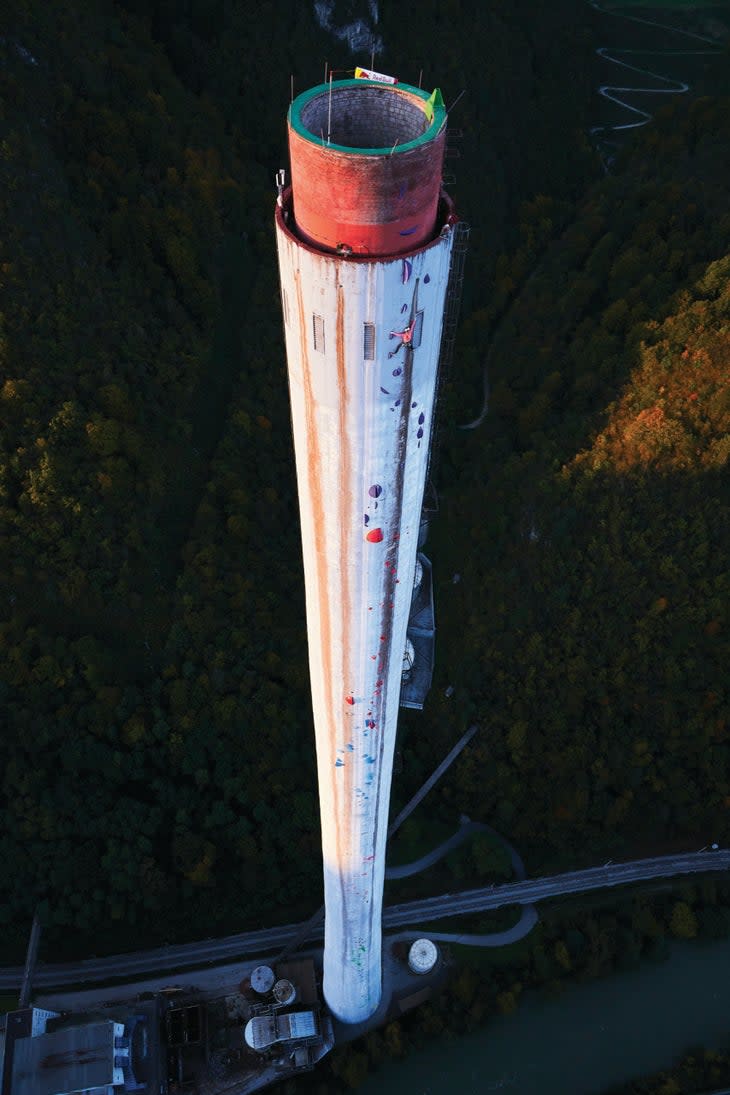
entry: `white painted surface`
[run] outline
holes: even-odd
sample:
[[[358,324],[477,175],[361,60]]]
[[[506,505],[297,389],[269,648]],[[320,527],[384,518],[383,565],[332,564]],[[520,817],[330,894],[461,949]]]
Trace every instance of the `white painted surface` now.
[[[408,962],[410,971],[417,974],[425,974],[431,971],[434,967],[438,959],[438,950],[435,944],[432,940],[425,938],[415,940],[410,949]]]
[[[310,667],[321,809],[326,916],[323,991],[329,1007],[342,1022],[363,1022],[376,1010],[381,994],[381,913],[387,822],[403,657],[412,592],[452,238],[449,229],[425,250],[406,259],[362,263],[310,251],[277,225],[303,546]],[[423,312],[420,347],[408,350],[397,333],[407,331],[417,310]],[[363,336],[365,323],[375,324],[375,361],[364,360]],[[314,349],[314,314],[324,319],[324,353]],[[382,542],[368,542],[367,533],[382,530]]]

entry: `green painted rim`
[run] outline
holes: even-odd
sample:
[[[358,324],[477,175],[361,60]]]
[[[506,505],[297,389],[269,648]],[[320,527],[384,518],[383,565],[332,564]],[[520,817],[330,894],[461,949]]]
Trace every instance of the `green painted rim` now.
[[[392,89],[393,93],[406,92],[426,102],[435,98],[433,105],[433,120],[425,132],[415,139],[397,146],[398,153],[414,149],[434,139],[445,125],[447,114],[446,109],[438,89],[431,94],[414,86],[402,83],[390,85],[375,80],[355,79],[332,81],[332,90],[353,87],[373,87],[383,90]],[[322,83],[302,93],[294,100],[289,109],[288,116],[289,124],[300,137],[317,145],[321,145],[321,137],[314,134],[303,125],[301,117],[302,109],[313,99],[329,92],[330,83]],[[330,143],[323,146],[328,150],[357,155],[375,156],[390,155],[393,151],[392,147],[372,148],[361,148]]]

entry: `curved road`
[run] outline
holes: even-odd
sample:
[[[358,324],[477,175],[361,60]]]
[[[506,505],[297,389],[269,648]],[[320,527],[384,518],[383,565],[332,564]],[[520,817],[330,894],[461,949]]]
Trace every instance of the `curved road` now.
[[[452,748],[444,759],[390,824],[387,833],[388,840],[392,837],[446,771],[479,729],[478,724],[472,724]],[[321,927],[326,912],[323,904],[310,918],[299,925],[297,933],[290,937],[278,957],[280,962],[296,951],[307,940],[321,936]],[[435,849],[436,859],[440,858],[439,849]],[[418,866],[410,873],[414,873],[422,868]],[[520,878],[524,877],[524,873],[516,876]]]
[[[594,50],[598,56],[624,69],[652,79],[669,86],[662,87],[630,86],[601,84],[597,90],[600,95],[639,118],[620,124],[608,124],[592,126],[589,131],[590,136],[642,127],[652,120],[653,114],[633,105],[622,98],[627,94],[657,95],[682,94],[689,90],[688,84],[623,60],[618,56],[708,56],[719,53],[722,47],[712,39],[659,22],[603,8],[597,0],[586,0],[593,9],[604,15],[627,20],[677,34],[708,45],[710,49],[642,50],[625,48],[599,47]],[[489,368],[491,358],[502,322],[501,320],[487,351],[483,367],[483,399],[480,411],[475,419],[458,427],[462,430],[473,430],[481,426],[488,412],[490,395]],[[604,169],[607,173],[610,165],[610,158],[605,158],[599,148]],[[526,288],[526,282],[517,294],[516,300]],[[503,318],[511,312],[511,304]]]
[[[503,884],[435,897],[388,907],[383,918],[385,927],[403,926],[412,922],[416,915],[420,923],[455,915],[465,915],[512,904],[536,903],[552,897],[618,886],[658,878],[711,871],[724,871],[730,869],[730,850],[686,853],[605,865],[548,877]]]
[[[653,114],[631,104],[623,97],[627,94],[657,95],[682,94],[689,90],[688,84],[623,60],[618,56],[708,56],[719,53],[722,47],[712,39],[662,23],[604,8],[595,0],[587,0],[591,7],[601,14],[634,22],[677,34],[712,47],[708,49],[651,50],[605,47],[599,47],[594,51],[601,58],[631,72],[647,77],[669,86],[662,87],[632,86],[601,84],[597,90],[600,95],[639,118],[620,124],[608,124],[592,126],[589,131],[590,136],[642,127],[652,120]],[[474,430],[481,426],[488,412],[490,395],[489,368],[491,359],[502,323],[513,307],[511,303],[499,323],[488,348],[482,369],[483,395],[482,405],[479,413],[475,419],[458,427],[462,430]],[[604,171],[608,172],[611,160],[599,149]],[[520,298],[530,279],[516,293],[515,301]],[[539,270],[539,264],[529,278]],[[603,144],[611,144],[604,137]]]
[[[487,825],[464,818],[459,828],[447,839],[419,859],[406,864],[385,868],[385,880],[395,880],[405,878],[421,872],[438,862],[449,852],[462,844],[470,837],[479,832],[487,832],[499,842],[508,852],[517,878],[521,880],[525,878],[524,864],[515,849],[499,834]]]
[[[475,913],[512,904],[528,905],[552,897],[686,874],[730,870],[730,851],[719,850],[712,852],[689,853],[638,860],[540,878],[513,882],[399,904],[384,909],[383,927],[390,930],[449,917]],[[159,971],[176,972],[196,965],[219,964],[249,955],[270,954],[300,932],[300,924],[289,924],[214,940],[185,944],[74,963],[39,965],[32,980],[36,989],[131,978]],[[23,967],[0,969],[0,990],[17,991],[22,981]],[[321,927],[312,932],[312,941],[321,937]]]
[[[457,427],[462,430],[472,430],[478,428],[483,422],[488,412],[490,394],[489,373],[489,366],[495,340],[493,338],[483,366],[483,396],[482,405],[479,413],[475,419],[468,423]]]
[[[624,96],[628,94],[654,95],[683,94],[689,90],[688,84],[623,60],[619,56],[669,57],[682,56],[706,56],[717,54],[721,47],[711,39],[670,25],[604,8],[595,0],[588,0],[591,7],[602,14],[630,21],[676,34],[709,45],[711,49],[638,49],[599,47],[595,51],[598,56],[624,69],[669,86],[659,87],[611,85],[605,84],[599,86],[598,94],[639,118],[622,124],[609,124],[593,126],[589,132],[591,136],[602,133],[619,131],[642,127],[651,121],[653,114],[627,102]]]
[[[440,942],[447,942],[485,948],[496,948],[517,942],[527,935],[537,923],[539,918],[534,904],[523,906],[520,917],[516,924],[509,928],[498,932],[482,933],[457,933],[427,932],[428,939]],[[423,932],[410,931],[387,937],[392,941],[418,938]]]
[[[519,880],[524,880],[526,876],[524,862],[514,847],[494,829],[484,823],[474,822],[463,816],[460,828],[448,839],[420,859],[398,867],[386,868],[385,877],[391,880],[410,876],[428,868],[475,833],[486,832],[495,839],[508,853],[515,876]],[[439,941],[459,943],[473,946],[494,948],[517,942],[530,932],[539,919],[533,903],[522,905],[520,917],[510,928],[495,932],[474,934],[435,933],[429,932],[429,938]],[[398,938],[403,938],[412,933],[402,933]]]

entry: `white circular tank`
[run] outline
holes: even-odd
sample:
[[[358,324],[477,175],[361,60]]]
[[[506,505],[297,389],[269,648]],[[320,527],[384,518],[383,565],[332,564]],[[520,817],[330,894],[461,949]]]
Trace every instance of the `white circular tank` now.
[[[437,963],[439,955],[438,948],[434,942],[425,938],[415,940],[410,949],[408,959],[408,965],[411,972],[417,974],[425,974],[430,972]]]
[[[261,995],[269,993],[274,985],[275,977],[272,969],[265,965],[259,965],[251,972],[251,986],[254,991]]]
[[[273,988],[273,993],[276,1004],[282,1006],[288,1006],[295,1002],[297,994],[294,984],[289,980],[284,978],[277,981]]]

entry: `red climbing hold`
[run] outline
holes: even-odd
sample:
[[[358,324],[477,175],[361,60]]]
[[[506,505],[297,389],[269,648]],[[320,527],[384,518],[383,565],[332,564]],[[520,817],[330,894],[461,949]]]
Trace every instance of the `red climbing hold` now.
[[[354,705],[355,701],[354,696],[347,696],[346,698],[346,702],[350,705]]]
[[[376,528],[369,531],[366,535],[366,540],[371,543],[378,543],[382,541],[384,537],[382,529]]]

